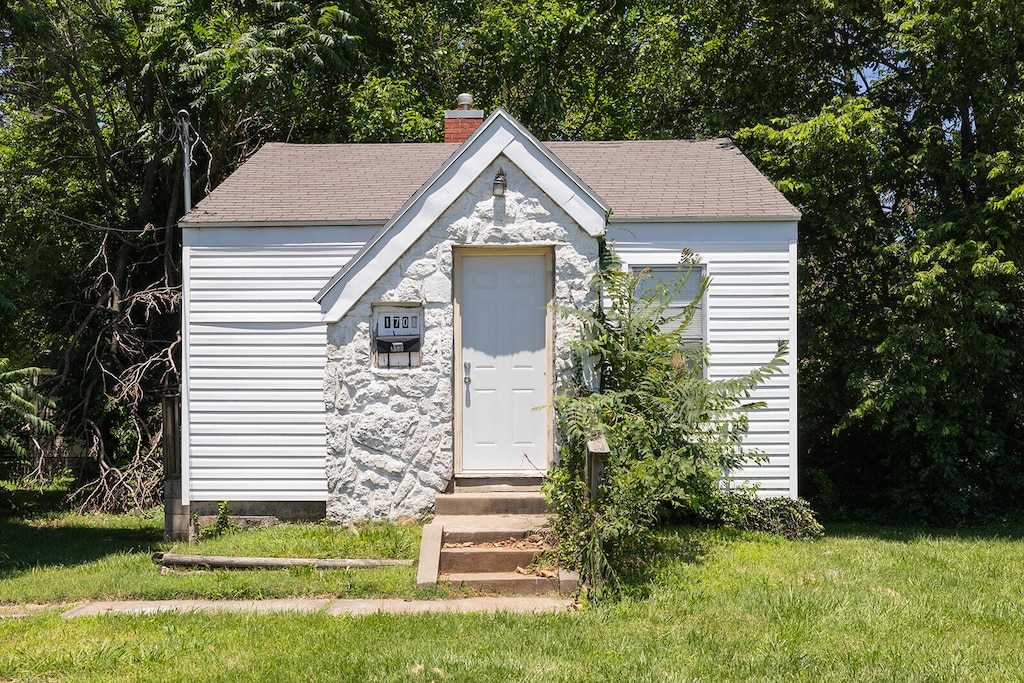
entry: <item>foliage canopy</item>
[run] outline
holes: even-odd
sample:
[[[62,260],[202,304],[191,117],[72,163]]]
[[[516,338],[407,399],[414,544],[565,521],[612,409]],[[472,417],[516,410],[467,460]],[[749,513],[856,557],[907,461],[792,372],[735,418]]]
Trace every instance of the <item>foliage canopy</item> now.
[[[732,136],[801,211],[799,349],[801,486],[819,508],[837,515],[875,511],[945,521],[1014,514],[1024,493],[1022,261],[1024,257],[1024,5],[1014,0],[734,1],[464,0],[345,0],[319,3],[157,0],[23,0],[0,7],[0,287],[19,310],[0,331],[0,350],[15,366],[50,365],[60,440],[88,457],[81,479],[94,482],[79,502],[114,509],[152,502],[159,491],[159,392],[178,381],[180,277],[176,220],[182,212],[181,155],[172,122],[175,111],[188,108],[198,131],[192,196],[200,199],[264,142],[439,141],[442,112],[465,90],[487,111],[501,104],[542,139],[616,139]]]

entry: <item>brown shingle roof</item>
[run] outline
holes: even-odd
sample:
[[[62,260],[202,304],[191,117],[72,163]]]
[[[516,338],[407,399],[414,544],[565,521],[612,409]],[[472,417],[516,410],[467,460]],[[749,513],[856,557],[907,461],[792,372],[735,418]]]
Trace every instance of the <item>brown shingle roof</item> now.
[[[386,223],[458,148],[457,144],[429,143],[307,145],[268,143],[209,195],[182,222],[200,224]],[[558,142],[544,143],[555,155],[613,209],[613,220],[667,218],[797,218],[800,214],[752,165],[730,140],[697,140],[598,142]]]

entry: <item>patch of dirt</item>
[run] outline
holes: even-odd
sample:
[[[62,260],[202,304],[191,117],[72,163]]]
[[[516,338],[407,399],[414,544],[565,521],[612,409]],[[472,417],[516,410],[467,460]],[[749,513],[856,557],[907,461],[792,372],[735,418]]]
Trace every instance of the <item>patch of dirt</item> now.
[[[521,567],[517,567],[514,573],[525,575],[534,575],[546,578],[558,578],[558,571],[549,568],[535,567],[529,567],[525,568]]]
[[[73,603],[35,604],[30,602],[25,604],[0,605],[0,620],[11,618],[19,618],[28,616],[50,610],[57,609],[62,609],[66,607],[70,607]]]
[[[505,540],[490,542],[465,542],[453,543],[447,542],[443,544],[443,548],[501,548],[521,550],[547,550],[551,548],[544,537],[539,534],[533,534],[524,539],[511,537]]]

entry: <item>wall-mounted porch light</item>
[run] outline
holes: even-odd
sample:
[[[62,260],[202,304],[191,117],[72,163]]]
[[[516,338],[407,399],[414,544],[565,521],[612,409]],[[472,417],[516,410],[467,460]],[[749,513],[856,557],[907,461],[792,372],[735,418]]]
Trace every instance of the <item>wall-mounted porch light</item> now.
[[[505,173],[502,167],[496,174],[493,181],[493,195],[496,197],[504,197],[507,186],[507,182]]]

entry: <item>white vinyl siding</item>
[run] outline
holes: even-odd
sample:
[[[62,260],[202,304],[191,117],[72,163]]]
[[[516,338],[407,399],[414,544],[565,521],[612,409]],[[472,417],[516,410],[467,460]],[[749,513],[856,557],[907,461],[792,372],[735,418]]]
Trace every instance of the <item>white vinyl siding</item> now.
[[[367,229],[338,228],[340,237],[350,240],[331,244],[302,244],[303,228],[286,228],[262,233],[270,239],[280,236],[300,243],[234,245],[208,228],[202,237],[217,246],[203,246],[195,233],[186,238],[186,399],[183,403],[185,501],[326,501],[326,435],[323,385],[326,356],[326,328],[313,295],[359,250]]]
[[[733,481],[757,484],[761,495],[796,497],[796,484],[796,275],[796,223],[692,224],[634,224],[609,228],[616,252],[629,268],[654,265],[675,266],[684,247],[693,250],[705,266],[711,282],[705,297],[707,341],[710,352],[709,379],[721,379],[739,377],[771,360],[780,340],[787,340],[790,346],[786,366],[754,391],[751,400],[764,402],[767,406],[749,413],[749,430],[744,446],[760,455],[762,463],[750,462],[728,474]]]

